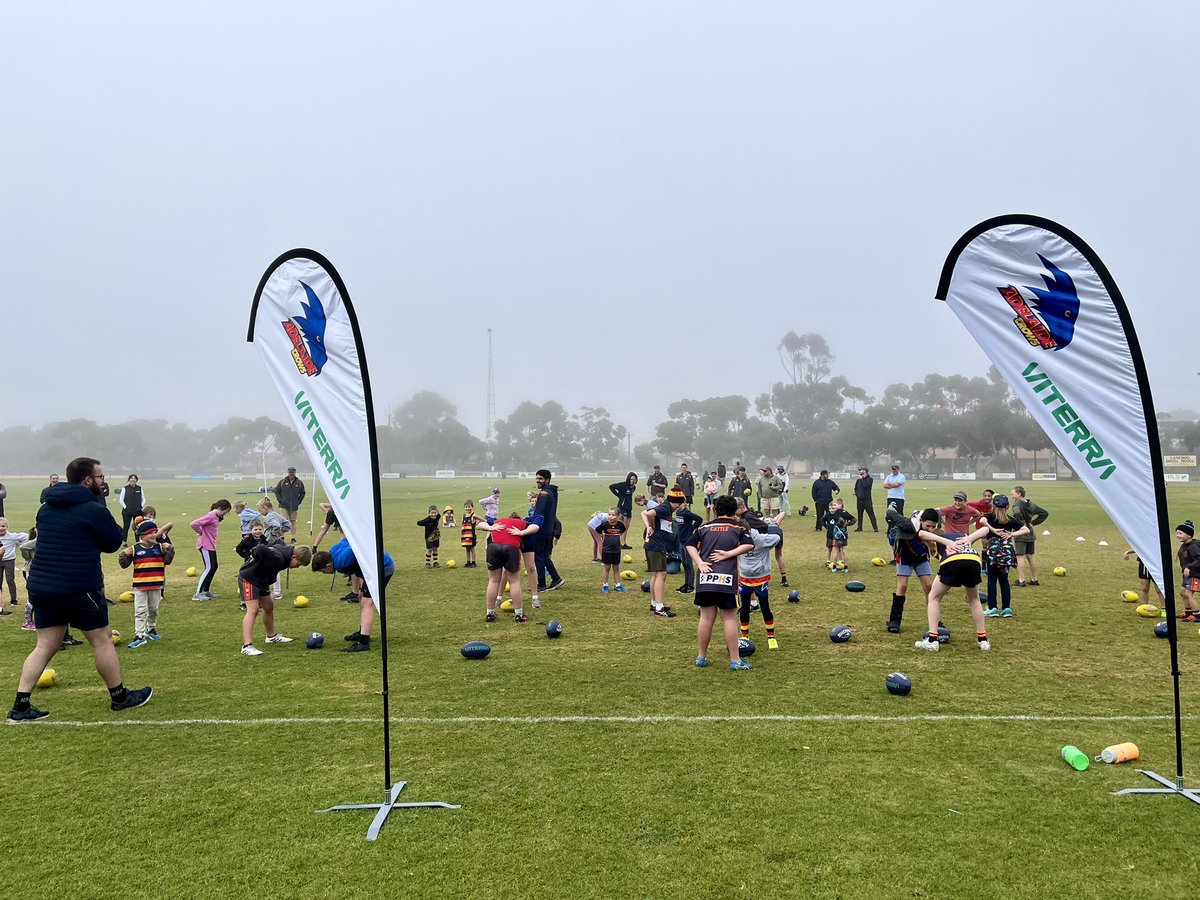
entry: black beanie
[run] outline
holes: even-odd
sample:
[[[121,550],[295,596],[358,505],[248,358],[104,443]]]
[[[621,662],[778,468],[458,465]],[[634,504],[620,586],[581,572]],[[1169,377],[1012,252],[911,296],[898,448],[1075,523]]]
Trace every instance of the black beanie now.
[[[1176,530],[1184,532],[1190,537],[1194,537],[1194,526],[1191,520],[1185,520],[1185,522],[1177,526]]]

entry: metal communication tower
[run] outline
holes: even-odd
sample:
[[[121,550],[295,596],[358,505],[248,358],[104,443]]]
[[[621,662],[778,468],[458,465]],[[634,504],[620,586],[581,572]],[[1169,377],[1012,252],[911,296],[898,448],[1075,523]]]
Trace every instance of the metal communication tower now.
[[[493,437],[493,425],[495,418],[496,408],[492,338],[492,328],[487,328],[488,342],[487,398],[486,403],[485,450],[485,458],[490,469],[492,459],[491,448]]]

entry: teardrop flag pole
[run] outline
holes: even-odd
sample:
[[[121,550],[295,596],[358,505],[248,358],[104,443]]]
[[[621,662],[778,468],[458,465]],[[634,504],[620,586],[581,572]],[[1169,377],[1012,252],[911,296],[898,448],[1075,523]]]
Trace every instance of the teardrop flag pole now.
[[[1164,786],[1160,788],[1128,789],[1117,793],[1174,793],[1200,804],[1200,790],[1184,788],[1178,659],[1170,528],[1159,432],[1144,360],[1125,300],[1099,256],[1077,235],[1055,222],[1037,216],[1017,214],[988,219],[967,231],[952,248],[943,268],[936,295],[949,306],[1128,541],[1162,591],[1166,605],[1174,704],[1176,774],[1174,782],[1148,770],[1138,770]]]
[[[279,394],[361,569],[379,616],[382,678],[385,797],[384,803],[335,806],[322,812],[347,809],[375,809],[377,813],[366,837],[373,841],[393,808],[426,807],[459,808],[443,802],[397,803],[397,797],[407,782],[391,783],[387,624],[383,569],[384,556],[377,440],[369,376],[360,328],[344,282],[328,259],[308,249],[293,249],[275,259],[263,274],[253,299],[247,339],[259,353]]]

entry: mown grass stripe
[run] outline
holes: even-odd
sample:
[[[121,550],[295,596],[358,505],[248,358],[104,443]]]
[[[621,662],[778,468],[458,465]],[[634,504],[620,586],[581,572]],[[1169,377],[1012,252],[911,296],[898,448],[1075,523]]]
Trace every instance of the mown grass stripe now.
[[[391,724],[404,726],[611,724],[650,725],[658,724],[835,723],[907,724],[926,723],[1094,723],[1170,721],[1171,715],[1125,715],[1091,716],[1017,714],[934,714],[912,715],[836,714],[794,714],[720,715],[687,716],[677,715],[606,716],[566,715],[523,716],[392,717]],[[368,717],[280,717],[273,718],[239,719],[206,718],[161,720],[114,719],[93,721],[45,720],[32,725],[82,728],[103,727],[252,727],[294,725],[379,725],[381,719]],[[1197,716],[1182,716],[1187,721],[1197,720]]]

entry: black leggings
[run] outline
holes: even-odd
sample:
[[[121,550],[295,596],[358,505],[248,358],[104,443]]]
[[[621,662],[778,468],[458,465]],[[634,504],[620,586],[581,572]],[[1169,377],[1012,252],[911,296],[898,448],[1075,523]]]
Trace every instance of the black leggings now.
[[[774,619],[770,607],[768,597],[768,591],[764,588],[759,596],[753,590],[740,595],[740,623],[748,626],[751,616],[751,602],[757,595],[760,605],[760,609],[764,623],[773,623]]]
[[[122,509],[123,527],[123,543],[128,543],[129,532],[134,519],[139,516],[144,515],[141,509],[134,511]]]
[[[200,551],[205,567],[196,593],[205,593],[210,591],[211,585],[214,577],[218,569],[218,563],[216,551],[212,550],[200,549]]]
[[[1001,600],[1003,610],[1011,607],[1011,587],[1007,568],[1001,571],[990,568],[987,570],[988,582],[988,606],[992,609],[997,608],[996,595],[997,584],[999,584]]]

